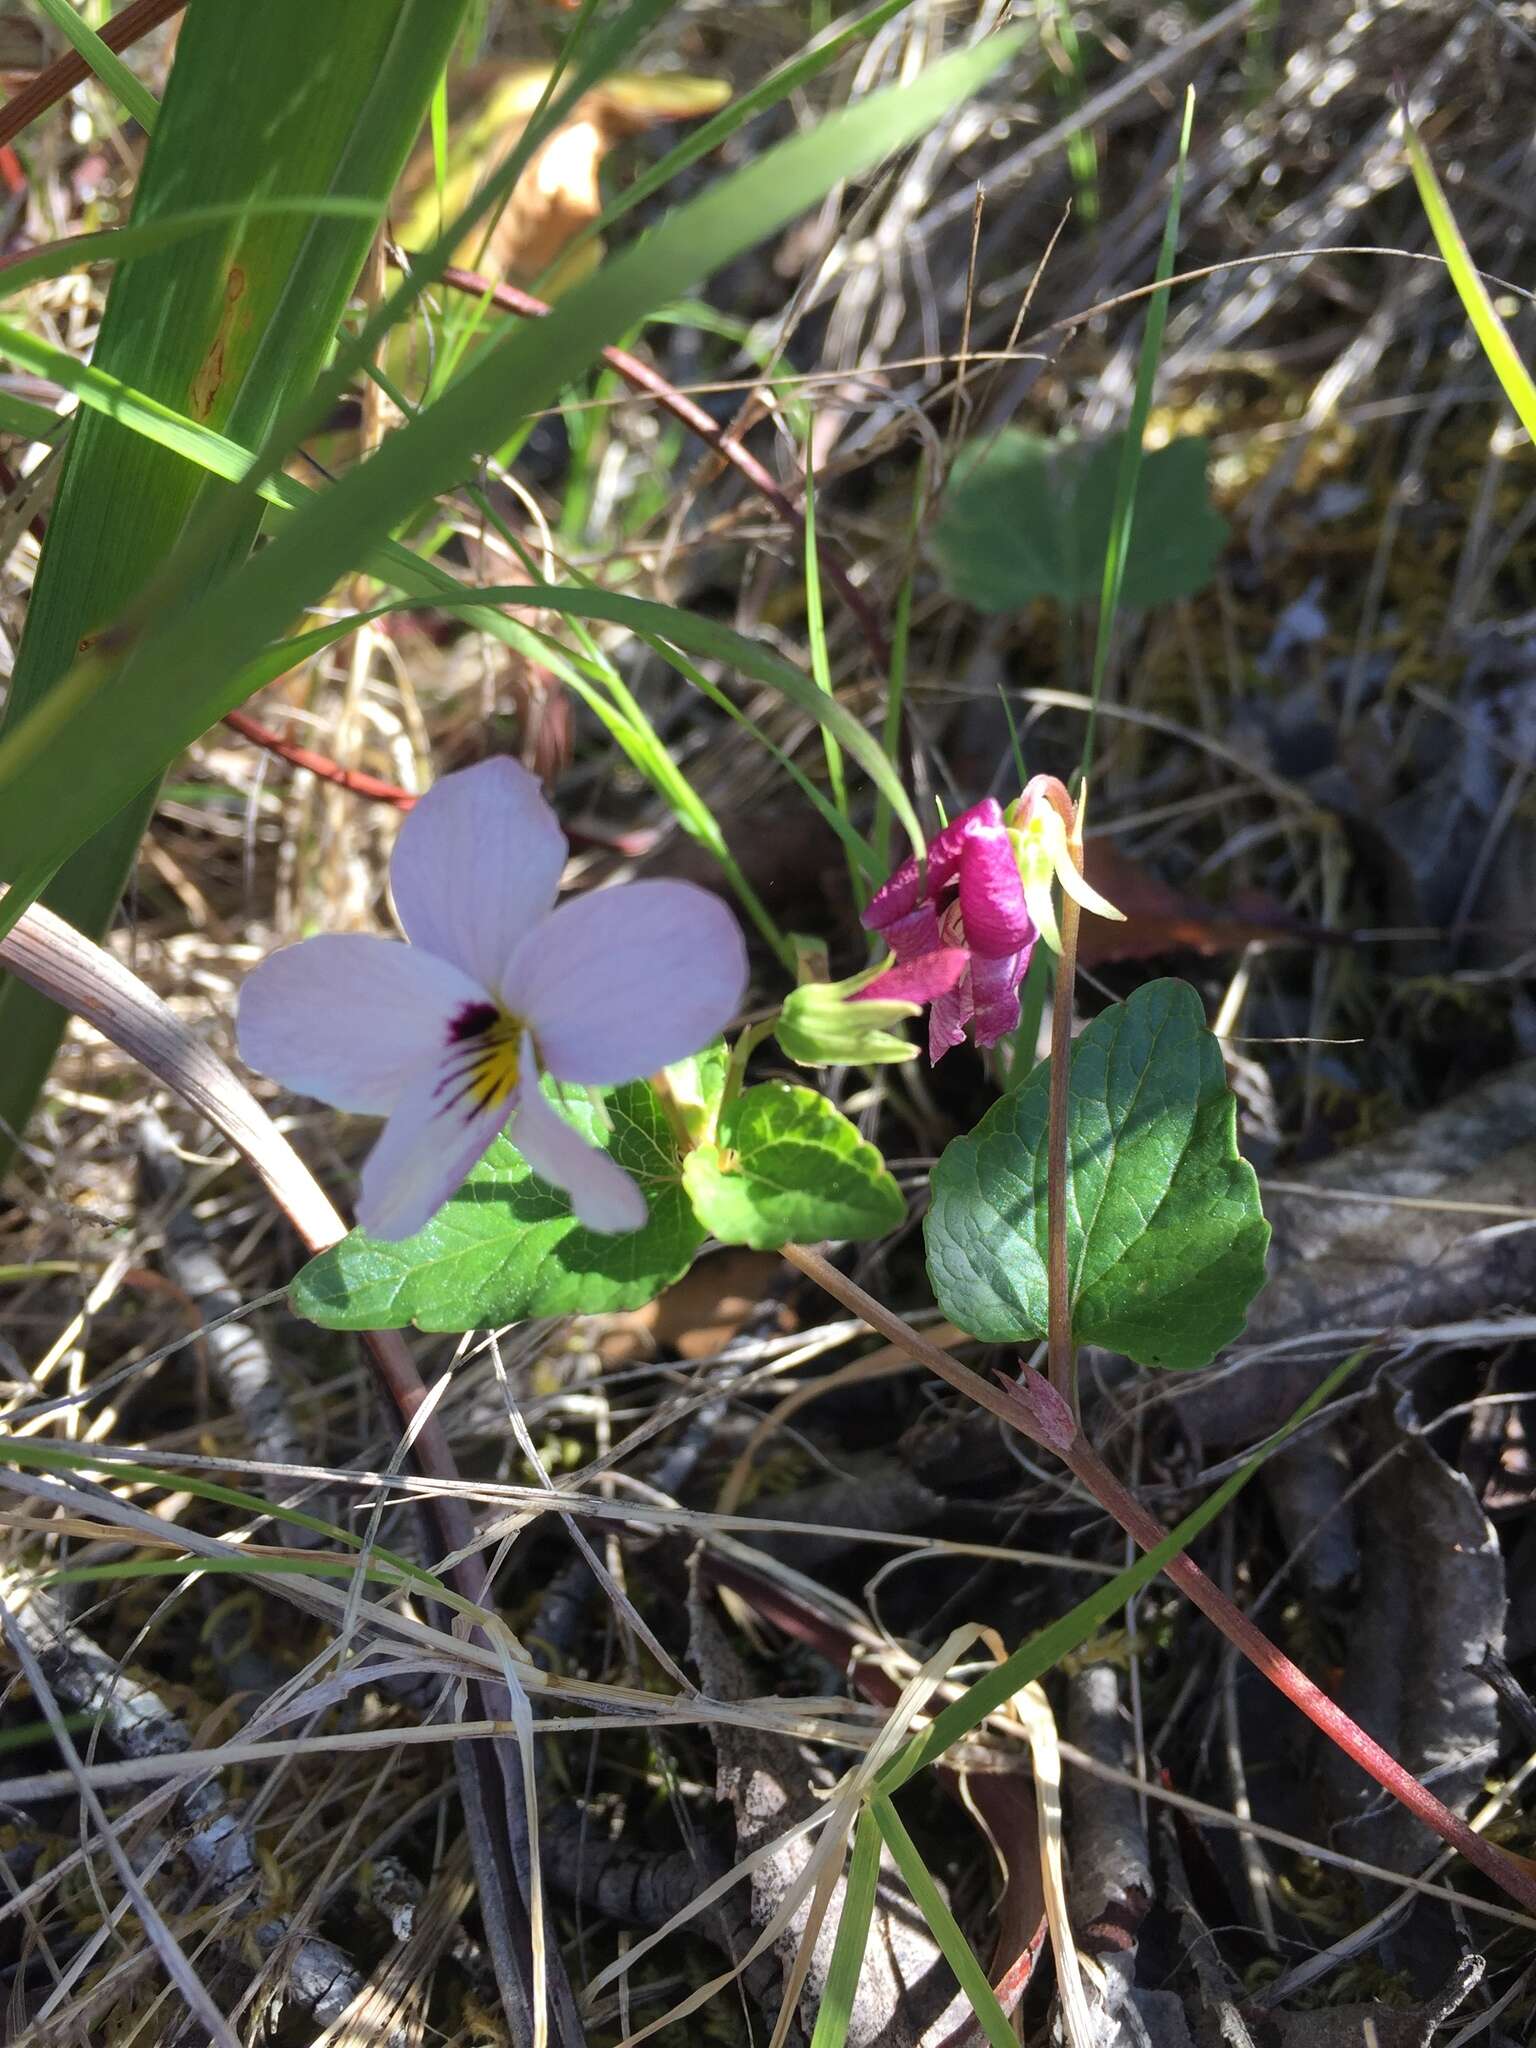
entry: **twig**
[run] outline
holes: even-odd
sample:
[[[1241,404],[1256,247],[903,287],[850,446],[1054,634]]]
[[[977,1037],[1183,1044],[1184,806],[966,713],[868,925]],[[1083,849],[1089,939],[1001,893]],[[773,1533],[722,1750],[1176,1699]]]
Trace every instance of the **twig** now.
[[[201,1339],[217,1389],[238,1418],[250,1451],[266,1465],[260,1481],[268,1497],[278,1502],[287,1494],[282,1469],[305,1463],[305,1447],[289,1411],[288,1399],[267,1346],[254,1328],[240,1316],[241,1300],[184,1199],[185,1175],[167,1129],[153,1111],[140,1118],[136,1134],[141,1187],[148,1196],[169,1211],[161,1257],[168,1276],[189,1299],[202,1326]],[[293,1545],[311,1546],[323,1540],[315,1531],[296,1525],[287,1538]],[[312,1512],[328,1519],[330,1510],[323,1500],[310,1503]]]
[[[34,904],[0,941],[0,962],[44,996],[82,1017],[164,1082],[238,1147],[311,1252],[327,1249],[346,1233],[342,1219],[281,1133],[230,1070],[131,972],[45,907]],[[532,1879],[520,1760],[514,1742],[500,1737],[454,1744],[460,1789],[484,1918],[509,2022],[519,2043],[533,2041],[530,1896]],[[443,1553],[457,1557],[447,1574],[454,1590],[480,1607],[490,1604],[489,1585],[450,1449],[410,1352],[397,1331],[362,1334],[376,1373],[403,1426],[420,1473],[442,1485],[429,1504]],[[553,1928],[546,1935],[552,2041],[579,2045],[585,2038]],[[512,1716],[505,1684],[482,1678],[471,1687],[477,1718],[506,1723]]]
[[[72,50],[59,58],[0,108],[0,147],[9,143],[37,118],[92,75],[83,57]],[[183,9],[187,0],[133,0],[100,30],[102,43],[118,54]]]
[[[1480,1837],[1335,1704],[1228,1599],[1186,1554],[1171,1559],[1162,1569],[1252,1664],[1386,1791],[1528,1911],[1536,1913],[1536,1871]],[[1005,1394],[945,1355],[814,1251],[791,1244],[783,1255],[852,1311],[945,1379],[1035,1442],[1055,1451],[1092,1496],[1145,1551],[1155,1549],[1168,1533],[1105,1465],[1046,1378],[1024,1368]]]
[[[805,517],[765,465],[730,432],[659,373],[627,351],[610,345],[601,351],[603,358],[633,390],[652,398],[676,420],[709,445],[723,461],[736,469],[804,538]],[[818,533],[816,548],[822,571],[855,619],[872,657],[883,673],[889,666],[890,645],[870,600],[855,586]],[[463,293],[487,299],[501,309],[525,317],[544,317],[551,309],[547,303],[509,283],[497,283],[477,273],[451,265],[441,275],[444,285]],[[392,250],[392,260],[405,269],[409,256]]]
[[[183,1721],[150,1685],[131,1675],[68,1617],[54,1596],[7,1574],[0,1576],[0,1591],[15,1631],[25,1640],[52,1689],[72,1707],[95,1718],[112,1746],[133,1759],[189,1751],[193,1740]],[[290,1918],[274,1908],[254,1841],[216,1783],[206,1779],[183,1791],[174,1803],[183,1826],[175,1844],[201,1885],[211,1885],[216,1899],[248,1886],[254,1895],[240,1909],[238,1929],[220,1941],[237,1950],[250,1934],[264,1955],[290,1939]],[[339,2014],[362,1987],[362,1975],[338,1947],[321,1936],[303,1936],[289,1959],[286,2003],[322,2026]]]
[[[364,798],[388,804],[402,811],[409,811],[419,799],[413,792],[360,770],[348,769],[329,757],[289,740],[243,711],[236,710],[224,714],[223,723],[262,749],[323,780]]]
[[[240,2048],[232,2031],[181,1946],[145,1890],[84,1771],[81,1760],[40,1663],[17,1614],[0,1595],[0,1628],[67,1764],[77,1780],[81,1801],[101,1838],[124,1891],[129,1896],[152,1947],[192,2013],[205,2026],[218,2048]]]

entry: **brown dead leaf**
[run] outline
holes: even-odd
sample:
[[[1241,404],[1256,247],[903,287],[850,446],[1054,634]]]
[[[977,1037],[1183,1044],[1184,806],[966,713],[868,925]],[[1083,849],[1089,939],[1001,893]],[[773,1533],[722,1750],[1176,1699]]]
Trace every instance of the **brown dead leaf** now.
[[[1314,944],[1341,943],[1345,935],[1325,932],[1291,917],[1280,904],[1258,893],[1245,893],[1228,905],[1214,905],[1178,889],[1125,854],[1110,836],[1090,834],[1084,844],[1084,872],[1090,885],[1126,914],[1123,925],[1085,913],[1080,929],[1079,959],[1086,967],[1157,957],[1182,950],[1212,955],[1235,950],[1251,942]]]
[[[600,169],[606,154],[622,139],[661,121],[698,118],[719,108],[731,96],[727,82],[675,73],[616,75],[579,101],[571,114],[534,153],[506,204],[490,223],[483,222],[456,248],[454,259],[495,280],[529,286],[543,278],[546,292],[569,288],[594,266],[602,250],[598,241],[587,244],[568,269],[551,280],[546,276],[572,240],[601,213]],[[429,131],[417,145],[398,189],[394,211],[399,239],[409,249],[425,248],[468,202],[485,171],[513,144],[540,101],[550,74],[545,67],[483,64],[464,73],[450,86],[448,163],[440,205],[433,148]]]
[[[609,1317],[597,1348],[605,1364],[618,1366],[665,1350],[690,1361],[715,1356],[741,1329],[770,1292],[782,1265],[777,1255],[732,1248],[698,1261],[681,1280],[646,1307],[631,1313]],[[796,1326],[787,1306],[777,1312],[778,1327],[787,1333]]]

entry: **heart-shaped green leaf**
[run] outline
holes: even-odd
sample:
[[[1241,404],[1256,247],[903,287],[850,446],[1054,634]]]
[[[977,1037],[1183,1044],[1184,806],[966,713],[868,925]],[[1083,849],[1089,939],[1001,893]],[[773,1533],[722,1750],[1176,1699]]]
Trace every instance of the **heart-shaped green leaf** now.
[[[1226,1085],[1221,1055],[1194,990],[1182,982],[1160,979],[1093,1020],[1072,1048],[1068,1141],[1068,1245],[1074,1336],[1155,1367],[1202,1367],[1243,1328],[1248,1305],[1263,1283],[1269,1235],[1253,1170],[1236,1152],[1234,1099]],[[925,1234],[933,1291],[946,1316],[973,1335],[994,1342],[1034,1341],[1047,1335],[1047,1147],[1049,1068],[1041,1065],[1017,1091],[999,1101],[970,1135],[951,1142],[934,1173]]]
[[[1112,523],[1123,435],[1090,443],[1063,436],[1052,440],[1010,427],[959,450],[933,537],[933,550],[943,581],[953,594],[990,613],[1017,609],[1043,596],[1073,607],[1098,602]],[[1199,591],[1209,582],[1228,530],[1210,504],[1206,481],[1207,444],[1199,437],[1185,437],[1143,454],[1120,603],[1137,611]]]
[[[340,1329],[398,1328],[412,1323],[426,1332],[449,1332],[496,1325],[526,1317],[635,1308],[648,1302],[685,1271],[704,1235],[682,1186],[677,1145],[660,1102],[649,1084],[639,1081],[611,1091],[603,1100],[611,1129],[603,1133],[597,1112],[585,1101],[566,1106],[571,1121],[603,1147],[642,1187],[651,1215],[639,1231],[617,1235],[596,1234],[578,1224],[564,1196],[537,1178],[505,1138],[498,1138],[461,1189],[420,1233],[391,1244],[354,1232],[302,1269],[290,1293],[295,1312],[325,1327]]]
[[[878,1238],[900,1225],[906,1204],[879,1152],[822,1096],[808,1089],[774,1082],[747,1089],[724,1114],[718,1143],[701,1146],[687,1156],[682,1176],[700,1222],[723,1242],[770,1250],[796,1240]]]

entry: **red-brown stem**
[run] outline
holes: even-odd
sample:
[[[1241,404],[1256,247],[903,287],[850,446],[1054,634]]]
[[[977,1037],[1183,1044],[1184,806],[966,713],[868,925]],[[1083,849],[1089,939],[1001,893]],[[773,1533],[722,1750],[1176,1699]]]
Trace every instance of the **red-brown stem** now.
[[[1340,1708],[1219,1589],[1187,1554],[1178,1555],[1162,1568],[1238,1650],[1352,1760],[1421,1821],[1527,1909],[1536,1913],[1536,1874],[1471,1829]],[[1151,1550],[1168,1534],[1104,1462],[1081,1431],[1062,1458],[1081,1483],[1143,1550]]]
[[[419,799],[415,794],[399,786],[361,771],[344,768],[331,758],[287,739],[242,711],[237,710],[224,714],[223,723],[262,749],[319,778],[367,799],[389,804],[402,811],[409,811]]]
[[[1536,1915],[1536,1872],[1481,1837],[1432,1794],[1285,1656],[1187,1556],[1181,1554],[1162,1568],[1241,1653],[1367,1774],[1525,1909]],[[785,1258],[863,1320],[934,1372],[1034,1442],[1054,1450],[1100,1505],[1143,1549],[1151,1549],[1166,1539],[1167,1532],[1105,1465],[1046,1380],[1026,1371],[1017,1386],[995,1387],[941,1351],[813,1250],[793,1244],[784,1248]]]
[[[707,412],[640,359],[622,349],[610,346],[602,350],[603,358],[634,390],[650,397],[740,473],[803,538],[803,514],[767,468]],[[823,575],[836,590],[856,622],[876,665],[883,670],[889,665],[889,644],[873,607],[853,583],[818,534],[817,551]],[[548,304],[513,284],[496,283],[475,272],[451,265],[443,273],[442,283],[460,292],[487,298],[499,308],[524,317],[542,317],[551,311]]]
[[[1051,1385],[1077,1414],[1076,1349],[1073,1337],[1067,1235],[1069,1094],[1073,1004],[1079,922],[1078,904],[1063,892],[1060,922],[1061,949],[1053,992],[1047,1166],[1048,1288],[1048,1370]]]
[[[72,50],[55,61],[0,108],[0,147],[10,142],[32,122],[90,76],[89,65]],[[133,0],[101,30],[102,40],[110,50],[120,53],[183,8],[186,0]]]

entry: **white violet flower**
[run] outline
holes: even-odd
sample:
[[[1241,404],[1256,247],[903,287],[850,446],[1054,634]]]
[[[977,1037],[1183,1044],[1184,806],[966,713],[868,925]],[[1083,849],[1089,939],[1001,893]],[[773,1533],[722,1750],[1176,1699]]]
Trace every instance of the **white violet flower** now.
[[[732,912],[708,892],[687,882],[644,879],[555,903],[568,844],[533,775],[500,757],[444,778],[407,814],[389,871],[396,910],[409,943],[360,934],[319,936],[279,951],[248,975],[238,1001],[238,1043],[247,1065],[340,1109],[388,1118],[362,1172],[357,1221],[370,1236],[391,1241],[416,1233],[454,1192],[503,1128],[536,1175],[566,1191],[578,1219],[595,1231],[620,1232],[641,1228],[649,1212],[636,1182],[557,1113],[540,1090],[541,1074],[578,1086],[608,1086],[642,1078],[706,1045],[738,1010],[748,981],[744,941]]]

